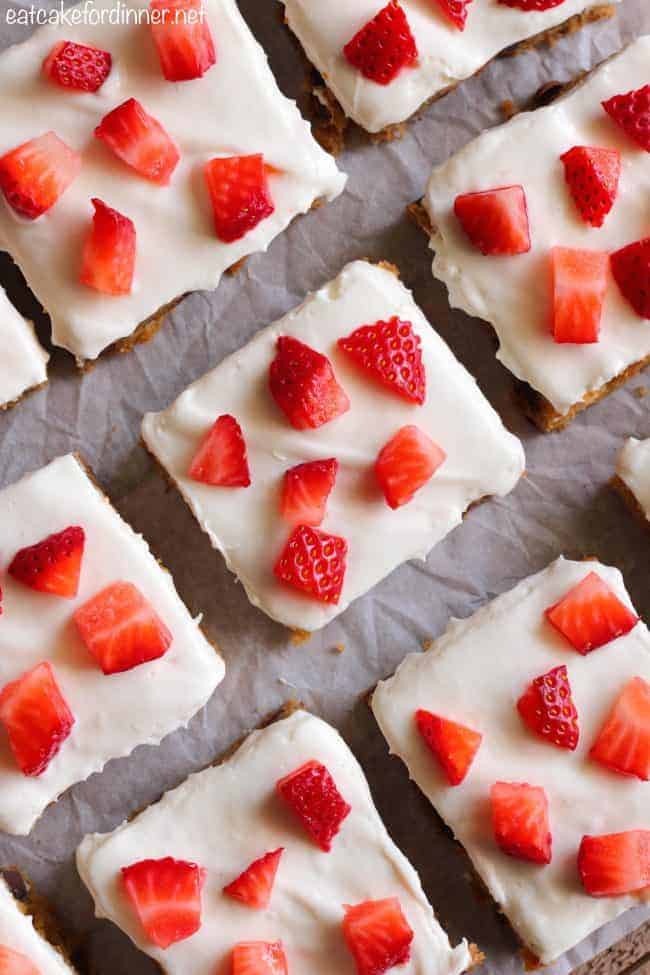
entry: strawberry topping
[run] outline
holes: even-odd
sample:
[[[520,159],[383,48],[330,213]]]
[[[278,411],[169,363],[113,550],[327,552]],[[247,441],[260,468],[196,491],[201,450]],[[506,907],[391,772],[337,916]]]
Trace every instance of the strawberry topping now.
[[[549,827],[548,810],[548,802],[544,789],[524,783],[510,783],[498,782],[493,785],[490,793],[492,809],[493,826],[496,842],[505,853],[513,857],[541,864],[551,863],[552,853],[552,840]]]
[[[270,367],[269,376],[270,391],[275,401],[295,429],[317,428],[348,411],[350,407],[349,399],[337,381],[331,364],[328,358],[291,336],[278,337],[276,355]]]
[[[106,115],[94,132],[95,136],[102,141],[128,166],[145,178],[161,185],[169,184],[172,174],[180,159],[180,154],[177,146],[159,121],[147,113],[141,104],[134,98],[130,98]]]
[[[50,131],[16,147],[0,158],[0,187],[9,205],[20,215],[28,219],[36,219],[50,209],[75,179],[81,168],[81,157],[61,140],[54,132]]]
[[[254,861],[234,880],[223,888],[225,894],[256,910],[268,908],[279,863],[284,849],[280,848],[274,851],[269,852]]]
[[[248,487],[251,483],[246,446],[241,428],[236,419],[230,415],[226,414],[219,417],[202,440],[199,447],[192,460],[187,475],[194,480],[214,486],[235,487]]]
[[[650,237],[627,245],[610,256],[612,272],[621,293],[639,316],[650,320]]]
[[[418,56],[417,46],[404,11],[396,0],[391,1],[371,20],[345,45],[343,52],[348,62],[366,78],[378,84],[387,85],[405,68],[416,64]]]
[[[14,557],[8,569],[9,574],[17,580],[35,590],[71,599],[77,595],[86,535],[82,527],[71,526],[19,551]]]
[[[389,506],[395,509],[411,501],[415,493],[429,481],[433,475],[446,459],[446,453],[419,428],[414,425],[407,425],[399,430],[382,448],[375,464],[375,473]]]
[[[147,859],[122,868],[121,874],[126,893],[150,942],[160,948],[164,949],[195,934],[201,928],[201,893],[207,872],[193,863],[167,857],[160,859]]]
[[[275,207],[269,191],[267,173],[262,153],[244,156],[218,157],[211,160],[206,164],[204,171],[213,212],[216,235],[224,242],[230,243],[240,239],[253,229],[264,219],[274,213]]]
[[[282,942],[258,942],[242,942],[233,948],[232,956],[231,975],[288,975],[288,966]]]
[[[633,830],[621,833],[597,836],[583,836],[578,855],[578,867],[584,889],[590,895],[596,897],[610,897],[633,893],[650,887],[650,830]]]
[[[354,906],[346,905],[343,923],[343,931],[346,942],[355,962],[358,975],[383,975],[395,966],[406,964],[410,958],[410,950],[414,934],[402,910],[398,899],[393,897],[381,900],[363,902]]]
[[[176,82],[191,80],[202,77],[216,62],[216,52],[209,24],[200,0],[151,0],[150,9],[152,14],[151,27],[152,34],[157,50],[163,74],[167,81]]]
[[[590,572],[582,581],[575,586],[559,601],[545,612],[546,618],[569,642],[580,653],[585,655],[594,650],[629,632],[638,623],[638,618],[616,595],[602,578],[596,572]]]
[[[566,0],[498,0],[498,2],[509,7],[516,8],[525,12],[532,12],[545,11],[561,5]]]
[[[4,975],[41,975],[40,971],[27,956],[12,949],[4,945],[0,945],[0,972]]]
[[[603,306],[607,287],[609,258],[606,252],[554,247],[551,251],[552,327],[554,340],[558,343],[585,344],[598,342]]]
[[[323,851],[329,852],[334,838],[338,833],[344,820],[351,811],[351,807],[341,795],[332,776],[324,765],[312,759],[277,782],[276,788],[279,794],[296,815],[309,835]]]
[[[426,377],[422,358],[420,337],[414,332],[412,324],[395,316],[388,321],[378,321],[371,325],[362,326],[346,337],[338,340],[338,346],[369,376],[411,402],[423,405],[426,395]]]
[[[112,58],[110,53],[94,47],[80,44],[70,41],[61,41],[55,45],[43,64],[43,72],[48,79],[62,87],[85,92],[96,92],[103,84],[110,73],[112,65]]]
[[[439,763],[450,785],[455,786],[463,782],[474,760],[482,741],[483,735],[458,723],[431,713],[426,710],[421,709],[416,711],[415,717],[418,730],[428,747]]]
[[[461,31],[465,29],[468,13],[467,9],[472,0],[436,0],[437,4],[448,20],[456,26]]]
[[[80,282],[102,293],[116,296],[131,294],[136,258],[136,230],[132,221],[97,198],[91,200],[95,210],[90,231],[84,246]]]
[[[640,677],[634,677],[623,689],[617,698],[590,752],[592,758],[616,772],[637,777],[645,781],[650,780],[650,684]]]
[[[606,216],[610,211],[616,199],[621,169],[621,158],[618,150],[606,148],[575,146],[560,157],[564,165],[565,179],[576,206],[584,221],[595,227],[601,227]]]
[[[454,211],[466,234],[474,246],[487,256],[515,255],[528,252],[531,246],[526,198],[522,185],[515,185],[490,190],[470,193],[457,196],[454,205]]]
[[[650,84],[647,84],[640,89],[617,95],[602,103],[604,109],[629,137],[633,140],[643,149],[650,152]]]
[[[347,543],[344,538],[329,534],[307,525],[298,525],[291,534],[274,567],[274,574],[282,582],[324,603],[338,604],[342,590],[346,569]]]
[[[578,715],[573,699],[566,666],[562,665],[533,680],[517,703],[517,708],[526,725],[535,733],[558,747],[574,751],[579,741]]]
[[[8,733],[10,746],[20,768],[26,776],[37,777],[45,771],[71,732],[75,719],[60,691],[51,665],[47,661],[39,664],[16,680],[6,685],[0,694],[0,718]]]
[[[284,476],[280,506],[281,516],[292,525],[319,526],[325,517],[327,501],[334,486],[339,467],[337,459],[332,458],[299,464],[286,471]]]

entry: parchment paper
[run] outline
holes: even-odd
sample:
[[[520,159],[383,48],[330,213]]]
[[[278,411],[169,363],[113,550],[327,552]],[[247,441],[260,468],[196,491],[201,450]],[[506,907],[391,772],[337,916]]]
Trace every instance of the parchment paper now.
[[[173,734],[158,748],[144,747],[69,792],[43,816],[28,839],[0,838],[0,863],[20,865],[55,904],[67,932],[84,942],[86,961],[94,975],[144,975],[156,969],[112,924],[94,921],[91,902],[76,873],[73,852],[84,833],[109,830],[207,763],[289,697],[296,697],[338,727],[366,769],[377,805],[394,839],[418,867],[428,894],[453,942],[466,935],[488,954],[490,971],[509,975],[522,969],[516,940],[490,900],[478,890],[466,857],[445,833],[397,759],[391,759],[363,695],[412,651],[443,631],[450,615],[463,617],[559,555],[594,555],[621,568],[637,608],[649,619],[648,561],[650,540],[607,485],[623,437],[650,435],[649,399],[642,399],[643,376],[587,412],[561,434],[541,435],[523,418],[513,401],[511,377],[496,361],[489,329],[448,308],[444,287],[432,279],[426,239],[405,219],[404,206],[422,195],[431,164],[440,162],[485,128],[502,120],[502,102],[525,103],[544,82],[571,79],[650,27],[649,0],[624,0],[616,20],[589,27],[554,46],[495,61],[490,68],[429,108],[400,141],[376,147],[356,136],[339,162],[351,177],[345,195],[333,204],[298,220],[264,255],[254,256],[234,278],[226,278],[217,292],[191,295],[180,304],[153,341],[126,356],[107,357],[82,378],[65,352],[54,351],[49,386],[0,417],[0,487],[68,450],[81,451],[120,510],[173,572],[179,590],[193,613],[202,612],[209,634],[219,641],[229,669],[225,681],[188,729]],[[479,506],[423,563],[406,564],[310,641],[296,645],[288,632],[253,608],[176,493],[165,485],[138,441],[142,413],[164,407],[189,383],[337,273],[348,260],[363,256],[394,261],[425,312],[478,382],[507,425],[525,441],[528,476],[507,499]],[[304,88],[304,64],[281,21],[279,6],[267,0],[240,0],[245,17],[268,52],[283,91],[296,98]],[[552,967],[563,975],[642,923],[649,911],[639,908],[603,929]],[[1,259],[0,278],[21,310],[37,321],[41,337],[48,345],[48,324],[7,260]],[[0,47],[27,35],[28,29],[8,28],[1,16]]]

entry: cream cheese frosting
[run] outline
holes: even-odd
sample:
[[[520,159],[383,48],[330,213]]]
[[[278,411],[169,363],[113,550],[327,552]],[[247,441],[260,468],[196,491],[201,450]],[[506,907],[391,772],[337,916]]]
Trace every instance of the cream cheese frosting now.
[[[525,467],[522,444],[508,432],[473,380],[431,326],[394,273],[361,260],[347,265],[339,276],[192,385],[164,412],[145,415],[142,430],[145,443],[174,481],[199,522],[243,584],[252,603],[285,625],[311,631],[324,625],[406,559],[421,558],[456,525],[471,502],[488,495],[505,495],[514,488]],[[300,462],[335,457],[341,465],[321,529],[347,539],[349,550],[343,591],[338,605],[317,602],[279,583],[271,570],[290,532],[277,510],[284,471]],[[279,335],[291,335],[327,356],[351,402],[351,410],[316,430],[299,431],[290,426],[268,391],[268,373]],[[336,341],[360,326],[395,316],[411,322],[421,341],[428,390],[425,405],[417,407],[368,380],[337,348]],[[402,425],[415,423],[448,453],[446,462],[408,504],[393,512],[370,476],[379,450]],[[201,437],[220,414],[230,413],[240,422],[247,445],[252,484],[246,489],[212,487],[190,479],[186,473]]]
[[[27,41],[0,54],[0,155],[51,128],[83,158],[81,173],[52,209],[34,222],[20,219],[0,200],[0,241],[21,268],[28,283],[52,318],[52,340],[82,360],[93,359],[109,344],[132,333],[136,326],[168,303],[192,290],[216,288],[224,271],[245,256],[265,249],[296,215],[308,211],[318,198],[334,199],[346,183],[331,157],[318,146],[295,104],[281,94],[262,51],[232,0],[205,0],[204,5],[217,50],[217,63],[201,79],[175,84],[164,81],[146,17],[147,0],[129,2],[129,23],[119,22],[119,0],[86,0],[76,8],[81,24],[41,27]],[[236,243],[224,244],[215,235],[211,208],[201,167],[213,157],[261,152],[274,171],[268,179],[276,211]],[[92,134],[102,117],[129,97],[135,97],[167,130],[180,147],[181,160],[167,188],[151,183],[120,162]],[[137,228],[137,255],[133,293],[120,297],[105,296],[78,283],[82,243],[91,223],[91,198],[96,196],[131,219]],[[112,53],[114,69],[96,94],[70,92],[48,82],[41,73],[41,62],[60,39],[95,45]]]
[[[515,376],[538,390],[562,416],[591,392],[599,389],[631,365],[650,355],[650,329],[647,322],[635,313],[610,278],[603,313],[600,338],[594,345],[555,344],[549,329],[550,279],[547,254],[554,245],[611,252],[648,234],[647,211],[644,204],[650,194],[650,169],[647,155],[605,114],[600,101],[650,83],[650,36],[643,36],[589,75],[586,81],[547,107],[519,115],[506,124],[485,132],[432,172],[424,201],[434,229],[430,244],[435,253],[432,272],[447,285],[451,305],[492,324],[500,341],[498,357]],[[454,215],[453,206],[457,194],[520,183],[526,192],[532,245],[530,252],[512,257],[486,257],[473,248]],[[602,228],[593,228],[581,219],[566,186],[560,155],[575,145],[616,148],[621,152],[622,170],[616,201]]]
[[[11,303],[4,290],[0,286],[0,344],[3,352],[0,358],[0,408],[9,405],[30,389],[45,382],[47,378],[47,364],[49,357],[38,341],[35,334],[33,324],[21,316]]]
[[[0,877],[0,946],[7,947],[26,956],[37,968],[40,975],[73,975],[73,970],[58,951],[36,931],[31,916],[23,912],[11,893],[4,880]]]
[[[392,753],[402,758],[411,776],[465,848],[481,878],[523,941],[544,964],[552,961],[600,926],[645,898],[650,903],[650,889],[639,897],[593,898],[586,895],[580,884],[576,860],[581,837],[649,827],[649,783],[610,772],[587,757],[619,690],[635,675],[650,681],[650,633],[641,621],[626,635],[582,658],[544,619],[544,612],[591,571],[597,572],[627,606],[632,606],[619,571],[596,562],[572,562],[560,558],[545,570],[525,580],[465,620],[454,620],[427,653],[409,655],[391,678],[377,685],[371,706]],[[495,781],[524,782],[543,787],[548,797],[553,845],[553,863],[543,867],[506,856],[495,846],[488,803],[489,789]],[[566,665],[579,718],[580,742],[575,752],[557,748],[533,735],[520,720],[515,703],[533,679],[562,664]],[[484,738],[466,780],[458,787],[447,786],[415,728],[414,711],[420,707],[479,730]]]
[[[0,736],[0,828],[10,833],[26,835],[47,806],[72,785],[101,770],[108,760],[130,754],[137,745],[159,743],[168,733],[185,724],[205,704],[225,674],[223,661],[201,632],[198,620],[192,619],[176,591],[170,574],[161,568],[144,541],[122,519],[92,482],[72,454],[59,458],[0,492],[1,553],[4,567],[19,550],[71,525],[82,525],[86,538],[79,591],[73,600],[33,591],[3,572],[3,611],[0,623],[0,688],[45,659],[51,663],[62,693],[76,719],[72,732],[44,773],[35,778],[23,776],[12,755],[4,731]],[[134,582],[173,634],[173,643],[163,658],[120,674],[105,677],[82,643],[71,618],[75,609],[110,583],[121,580]]]
[[[459,975],[472,963],[466,942],[452,949],[424,894],[417,873],[389,837],[375,807],[362,770],[346,744],[331,726],[302,710],[250,735],[226,763],[191,776],[184,784],[111,834],[86,836],[77,852],[77,867],[94,900],[97,916],[111,920],[170,975],[210,975],[225,967],[234,944],[248,940],[283,941],[290,972],[308,972],[312,975],[355,975],[355,966],[342,938],[343,905],[396,896],[414,933],[410,961],[398,970],[406,975]],[[194,936],[163,951],[149,944],[121,890],[119,869],[138,860],[167,856],[194,862],[208,870],[202,898],[202,927]],[[313,758],[326,766],[351,809],[328,853],[321,852],[274,793],[277,780]],[[221,889],[255,859],[281,846],[285,848],[276,877],[269,909],[254,912],[224,896]]]
[[[650,438],[642,441],[635,438],[629,438],[621,450],[618,457],[616,472],[618,476],[635,497],[646,518],[650,520]]]

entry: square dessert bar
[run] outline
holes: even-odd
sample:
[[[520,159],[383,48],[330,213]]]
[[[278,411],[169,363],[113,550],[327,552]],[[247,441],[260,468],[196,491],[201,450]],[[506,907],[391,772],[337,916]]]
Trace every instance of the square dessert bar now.
[[[448,286],[450,304],[491,324],[499,339],[498,359],[521,381],[525,410],[544,431],[561,428],[580,410],[593,403],[650,361],[650,301],[650,245],[646,204],[650,191],[650,37],[641,37],[547,107],[518,115],[506,124],[486,132],[432,172],[424,202],[432,226],[433,274]]]
[[[296,106],[280,92],[262,51],[232,0],[176,0],[134,0],[127,10],[115,0],[92,0],[70,10],[67,23],[39,28],[27,41],[0,53],[0,239],[51,318],[53,342],[69,350],[82,364],[121,339],[120,349],[150,335],[167,307],[191,290],[216,288],[224,271],[254,252],[264,251],[296,215],[308,211],[317,200],[335,198],[345,186],[345,177],[316,142]],[[45,198],[38,189],[46,174],[57,187]]]
[[[213,975],[217,970],[241,975],[251,971],[349,975],[371,971],[379,975],[398,965],[403,975],[457,975],[472,965],[470,950],[465,942],[452,949],[424,894],[416,871],[392,842],[374,806],[364,774],[346,744],[332,727],[301,709],[250,735],[224,763],[197,773],[154,805],[109,834],[86,836],[77,852],[77,867],[94,900],[97,916],[110,919],[170,975]],[[195,878],[193,890],[177,908],[188,912],[182,929],[174,924],[176,907],[168,884],[184,870]],[[146,914],[140,897],[149,889]]]
[[[142,434],[146,445],[178,487],[199,522],[243,584],[252,603],[285,625],[310,631],[323,626],[406,559],[422,557],[461,521],[468,506],[487,495],[505,495],[514,488],[525,467],[522,446],[505,428],[472,379],[430,325],[394,272],[359,260],[346,266],[339,276],[188,388],[165,412],[145,415]]]
[[[185,724],[205,704],[223,677],[225,665],[179,598],[170,575],[159,565],[146,544],[121,518],[73,455],[66,455],[0,491],[2,582],[2,614],[0,618],[0,828],[12,834],[27,834],[48,805],[70,786],[101,770],[109,760],[130,754],[140,744],[158,744],[168,733]]]
[[[40,901],[33,897],[20,876],[14,871],[8,871],[10,881],[16,880],[21,889],[17,892],[12,889],[0,874],[0,970],[8,975],[74,975],[74,970],[66,959],[62,945],[53,941],[49,914],[44,916],[45,909]]]
[[[640,441],[635,438],[629,438],[619,453],[613,485],[632,509],[643,518],[645,522],[650,523],[650,439]]]
[[[463,620],[454,620],[427,653],[409,655],[391,678],[377,685],[371,706],[392,753],[404,760],[407,770],[467,852],[483,882],[525,945],[544,963],[551,962],[603,924],[650,897],[650,634],[633,610],[619,571],[594,561],[574,562],[560,559]]]
[[[0,359],[0,410],[5,409],[21,398],[23,394],[47,381],[47,364],[49,356],[37,340],[32,323],[23,318],[12,305],[4,290],[0,286],[0,344],[2,348],[2,355]]]

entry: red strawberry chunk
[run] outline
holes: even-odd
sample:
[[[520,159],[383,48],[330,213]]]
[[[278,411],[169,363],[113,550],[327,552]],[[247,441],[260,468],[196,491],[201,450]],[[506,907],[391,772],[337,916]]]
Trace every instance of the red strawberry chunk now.
[[[201,0],[152,0],[150,8],[152,14],[151,31],[158,53],[163,74],[167,81],[178,82],[201,78],[216,62],[216,53],[211,30]]]
[[[201,892],[206,878],[206,871],[193,863],[167,857],[160,859],[147,859],[122,868],[121,875],[126,894],[150,942],[162,949],[190,937],[200,929],[202,918]]]
[[[129,670],[139,665],[162,657],[170,647],[173,638],[171,633],[136,586],[129,582],[115,582],[102,590],[75,611],[74,620],[82,640],[105,674],[113,674]]]
[[[346,337],[338,340],[338,346],[369,376],[409,401],[422,405],[426,396],[426,376],[422,360],[421,341],[410,322],[403,321],[396,316],[387,321],[378,321],[371,325],[362,326]]]
[[[247,487],[251,484],[246,445],[240,425],[233,416],[225,414],[218,418],[202,440],[190,464],[188,475],[192,479],[209,485],[229,487]]]
[[[579,741],[578,715],[573,699],[566,666],[562,665],[533,680],[525,692],[517,702],[517,708],[526,725],[536,734],[558,747],[574,751]]]
[[[617,698],[609,715],[590,752],[592,758],[616,772],[637,777],[642,780],[650,781],[650,684],[640,677],[634,677],[623,689]]]
[[[90,231],[84,245],[80,278],[81,283],[102,293],[117,296],[131,293],[135,268],[136,252],[136,229],[131,219],[108,206],[101,199],[93,198],[91,202],[95,210]]]
[[[585,221],[595,227],[601,227],[606,216],[610,211],[616,199],[621,169],[621,158],[618,150],[606,148],[575,146],[560,157],[564,165],[565,179],[576,206]]]
[[[24,955],[4,945],[0,945],[0,972],[4,975],[41,975],[39,969],[33,964],[31,960]]]
[[[633,140],[643,149],[650,152],[650,84],[647,84],[640,89],[617,95],[602,103],[604,109],[629,137]]]
[[[366,78],[378,84],[387,85],[405,68],[416,64],[418,57],[417,46],[404,11],[396,0],[391,1],[345,45],[343,52],[348,62]]]
[[[375,474],[384,494],[387,503],[393,510],[411,501],[416,492],[427,483],[446,459],[446,452],[415,425],[407,425],[399,430],[382,448],[375,464]]]
[[[584,889],[590,895],[596,897],[610,897],[633,893],[650,887],[650,830],[632,830],[621,833],[597,836],[584,836],[581,841],[578,857],[578,867]]]
[[[128,166],[145,178],[161,185],[169,184],[172,174],[180,159],[180,153],[175,143],[159,121],[147,113],[141,104],[134,98],[130,98],[106,115],[94,132],[95,136],[102,141]]]
[[[338,604],[342,590],[346,569],[347,543],[344,538],[329,534],[307,525],[298,525],[291,534],[274,567],[274,574],[282,582],[321,602]]]
[[[439,7],[451,23],[452,23],[461,31],[465,29],[468,13],[467,7],[473,0],[436,0]]]
[[[213,212],[216,235],[225,243],[230,243],[242,238],[263,220],[273,214],[275,208],[268,185],[267,172],[262,153],[244,156],[218,157],[211,160],[206,164],[204,171]]]
[[[603,579],[596,572],[590,572],[582,581],[575,586],[559,601],[545,612],[546,618],[569,642],[580,654],[585,655],[594,650],[629,632],[638,623],[638,618],[616,595]]]
[[[483,735],[465,726],[420,708],[415,715],[416,725],[420,734],[442,769],[450,785],[455,786],[463,782],[474,760],[482,741]]]
[[[528,252],[531,246],[526,198],[523,186],[515,185],[490,190],[470,193],[457,196],[454,205],[454,211],[466,234],[474,246],[487,256],[515,255]]]
[[[493,826],[496,842],[505,853],[513,857],[541,864],[551,863],[552,853],[552,839],[549,827],[548,802],[544,789],[524,783],[511,783],[497,782],[492,787],[490,795],[491,799]]]
[[[545,11],[556,7],[565,2],[565,0],[498,0],[501,4],[527,12]]]
[[[291,336],[282,336],[278,338],[276,355],[270,367],[269,376],[270,391],[275,401],[293,426],[298,429],[317,428],[348,411],[350,407],[350,402],[345,392],[337,381],[331,364],[328,358]]]
[[[50,209],[75,179],[81,168],[81,157],[61,140],[54,132],[50,131],[18,146],[0,158],[0,187],[9,205],[20,215],[28,219],[36,219]]]
[[[338,833],[344,820],[349,815],[352,807],[345,801],[327,767],[312,759],[278,781],[276,787],[279,794],[290,807],[298,818],[309,835],[323,851],[329,852],[334,838]]]
[[[94,47],[80,44],[70,41],[61,41],[54,46],[43,64],[44,74],[49,80],[62,87],[85,92],[96,92],[103,84],[110,73],[112,65],[112,58],[110,53]]]
[[[225,894],[256,910],[268,908],[279,864],[284,848],[278,848],[277,850],[267,853],[254,861],[234,880],[223,888]]]
[[[555,343],[583,344],[594,343],[598,341],[603,306],[607,287],[609,259],[608,253],[559,247],[554,247],[551,251],[552,327]]]
[[[358,975],[383,975],[395,966],[406,964],[410,958],[410,950],[414,934],[401,908],[400,901],[395,897],[380,900],[363,902],[354,906],[346,905],[343,923],[343,931],[346,942],[355,962]]]
[[[325,517],[327,501],[334,486],[339,467],[337,459],[330,458],[296,465],[285,472],[280,503],[281,516],[292,525],[319,526]]]
[[[16,680],[6,685],[0,694],[0,718],[7,731],[11,748],[19,767],[26,776],[37,777],[45,771],[71,732],[75,719],[60,690],[51,666],[47,661],[39,664]]]
[[[35,590],[71,599],[77,595],[85,542],[85,534],[83,528],[76,526],[71,526],[19,551],[14,557],[7,571],[13,578]]]
[[[231,975],[288,975],[289,970],[282,942],[245,942],[238,944],[233,948],[232,959]]]
[[[610,256],[612,272],[621,293],[641,318],[650,319],[650,236],[624,247]]]

